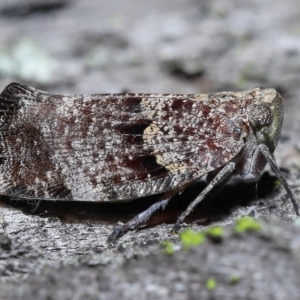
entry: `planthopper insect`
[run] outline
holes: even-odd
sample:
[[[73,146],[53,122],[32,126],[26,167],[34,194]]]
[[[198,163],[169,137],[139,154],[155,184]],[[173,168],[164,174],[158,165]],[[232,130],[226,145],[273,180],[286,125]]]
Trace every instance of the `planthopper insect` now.
[[[204,175],[208,174],[209,182],[206,187],[181,215],[174,226],[174,230],[178,231],[185,218],[193,209],[216,185],[226,180],[232,175],[240,175],[244,179],[257,178],[268,162],[285,189],[294,207],[296,214],[299,215],[299,208],[291,189],[274,161],[273,154],[279,138],[283,119],[283,108],[281,95],[272,88],[257,88],[241,92],[225,92],[209,94],[105,94],[83,95],[54,95],[17,83],[10,83],[0,95],[0,136],[1,140],[0,173],[0,194],[23,199],[56,200],[97,201],[128,200],[154,194],[161,194],[159,201],[123,225],[116,228],[107,240],[112,242],[129,230],[134,229],[145,223],[156,210],[163,209],[171,198]]]

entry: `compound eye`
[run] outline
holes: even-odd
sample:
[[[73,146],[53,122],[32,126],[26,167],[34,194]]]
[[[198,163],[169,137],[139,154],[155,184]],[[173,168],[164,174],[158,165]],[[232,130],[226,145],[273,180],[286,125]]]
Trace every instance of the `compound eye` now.
[[[273,116],[271,108],[266,105],[265,105],[259,104],[261,105],[253,105],[249,113],[249,117],[250,121],[255,127],[259,127],[266,126],[271,124],[273,120]]]

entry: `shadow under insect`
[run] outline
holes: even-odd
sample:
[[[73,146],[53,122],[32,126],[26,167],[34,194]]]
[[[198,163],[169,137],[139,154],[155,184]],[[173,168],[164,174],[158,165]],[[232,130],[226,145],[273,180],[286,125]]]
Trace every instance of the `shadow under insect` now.
[[[37,202],[24,200],[12,200],[7,197],[2,196],[0,203],[21,210],[26,214],[37,215],[41,217],[54,217],[58,218],[63,222],[71,223],[84,222],[106,224],[114,224],[118,221],[126,222],[149,207],[160,199],[160,195],[154,195],[149,197],[145,197],[129,201],[107,202],[52,201],[41,201],[34,213],[33,210]],[[209,225],[214,221],[221,220],[229,216],[234,209],[238,207],[245,207],[249,205],[254,201],[272,194],[274,191],[277,179],[275,176],[271,176],[266,171],[261,177],[258,182],[246,182],[240,179],[234,179],[227,184],[221,187],[216,187],[194,210],[185,220],[186,223],[196,222],[203,225]],[[164,210],[160,210],[151,217],[146,224],[146,226],[153,226],[162,223],[174,224],[178,217],[206,186],[206,182],[200,181],[188,187],[185,191],[171,199]],[[263,202],[259,204],[263,205]]]

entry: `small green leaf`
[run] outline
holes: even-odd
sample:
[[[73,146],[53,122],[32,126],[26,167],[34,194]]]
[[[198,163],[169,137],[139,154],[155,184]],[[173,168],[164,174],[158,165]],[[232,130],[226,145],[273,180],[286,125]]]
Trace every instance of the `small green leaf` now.
[[[199,245],[203,243],[205,239],[205,237],[204,233],[200,232],[195,232],[190,229],[188,229],[180,233],[180,238],[183,245],[183,249],[187,250],[191,248],[192,247]]]
[[[216,287],[217,282],[216,281],[214,278],[209,278],[206,283],[206,288],[209,290],[214,290]]]
[[[168,241],[164,241],[163,243],[162,241],[162,247],[163,245],[165,254],[170,255],[172,255],[174,252],[174,244],[172,242]]]
[[[247,231],[257,231],[261,230],[261,224],[257,221],[255,220],[251,217],[245,216],[247,217],[243,217],[237,220],[235,224],[235,232],[237,233],[241,233]]]

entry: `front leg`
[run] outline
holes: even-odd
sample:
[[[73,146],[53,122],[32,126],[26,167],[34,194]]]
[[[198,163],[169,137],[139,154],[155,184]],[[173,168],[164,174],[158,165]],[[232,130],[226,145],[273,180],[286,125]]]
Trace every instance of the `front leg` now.
[[[287,182],[282,173],[276,164],[274,160],[273,156],[270,152],[268,147],[264,144],[261,144],[257,146],[253,155],[251,163],[251,167],[254,168],[259,155],[262,154],[271,167],[272,171],[274,172],[281,183],[285,189],[293,205],[295,211],[297,216],[299,216],[299,207],[297,202],[290,187]]]

